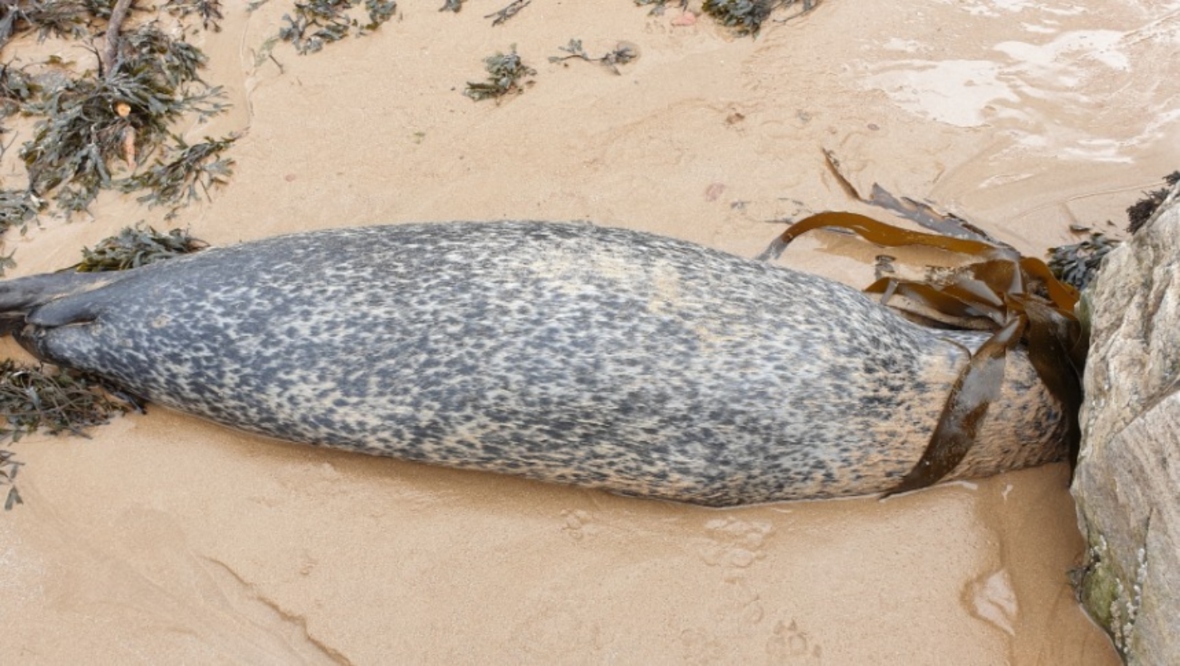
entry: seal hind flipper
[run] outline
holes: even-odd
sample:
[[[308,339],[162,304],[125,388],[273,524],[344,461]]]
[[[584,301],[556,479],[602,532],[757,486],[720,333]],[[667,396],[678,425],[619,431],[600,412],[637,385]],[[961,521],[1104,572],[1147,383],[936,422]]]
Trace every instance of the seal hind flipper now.
[[[131,272],[116,273],[112,272],[83,273],[72,271],[62,271],[53,273],[37,275],[0,282],[0,317],[10,317],[17,314],[26,315],[33,310],[56,300],[72,295],[91,291],[126,278]]]
[[[92,320],[98,306],[96,299],[84,297],[88,293],[127,278],[129,273],[81,273],[73,271],[58,272],[14,279],[0,283],[0,335],[12,335],[26,350],[45,360],[32,339],[36,328],[52,328]]]

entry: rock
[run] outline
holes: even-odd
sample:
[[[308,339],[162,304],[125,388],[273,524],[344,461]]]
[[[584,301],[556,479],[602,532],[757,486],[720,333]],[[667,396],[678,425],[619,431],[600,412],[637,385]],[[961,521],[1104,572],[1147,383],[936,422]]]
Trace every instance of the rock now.
[[[1180,664],[1180,374],[1180,187],[1175,187],[1154,218],[1129,241],[1110,253],[1088,297],[1092,316],[1092,337],[1084,382],[1086,399],[1081,411],[1083,442],[1072,491],[1077,504],[1079,525],[1089,545],[1080,583],[1080,593],[1087,610],[1109,633],[1128,664]]]

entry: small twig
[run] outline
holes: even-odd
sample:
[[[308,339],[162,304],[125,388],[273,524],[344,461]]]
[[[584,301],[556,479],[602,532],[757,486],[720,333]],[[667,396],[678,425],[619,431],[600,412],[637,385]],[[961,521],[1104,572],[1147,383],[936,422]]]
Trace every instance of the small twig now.
[[[112,10],[105,37],[106,45],[100,64],[104,69],[107,77],[113,76],[115,69],[115,61],[118,53],[119,37],[121,26],[129,13],[134,0],[118,0]]]
[[[502,24],[513,17],[525,7],[531,4],[531,0],[514,0],[512,3],[500,10],[484,16],[484,18],[494,18],[492,25],[494,26]]]

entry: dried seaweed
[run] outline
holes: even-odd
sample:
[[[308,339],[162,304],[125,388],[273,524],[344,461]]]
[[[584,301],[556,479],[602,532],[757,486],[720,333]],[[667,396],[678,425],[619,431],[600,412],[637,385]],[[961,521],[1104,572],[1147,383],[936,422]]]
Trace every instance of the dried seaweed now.
[[[1171,188],[1180,183],[1180,169],[1163,177],[1168,187],[1144,193],[1144,197],[1127,209],[1129,223],[1128,231],[1135,234],[1150,218],[1167,197]]]
[[[219,22],[223,19],[221,0],[167,0],[162,7],[171,14],[183,18],[193,14],[201,20],[203,28],[219,33],[221,29]]]
[[[854,213],[828,212],[809,217],[791,226],[775,242],[784,247],[801,234],[818,228],[833,227],[849,230],[881,246],[922,245],[961,254],[979,260],[947,274],[945,280],[934,284],[883,277],[866,288],[866,292],[881,294],[882,303],[920,317],[936,311],[942,324],[965,329],[978,329],[981,324],[994,333],[973,355],[953,386],[928,447],[913,469],[887,495],[929,486],[944,477],[967,455],[991,403],[999,396],[1007,352],[1019,343],[1027,344],[1030,362],[1051,394],[1062,404],[1071,459],[1075,462],[1080,435],[1077,417],[1082,398],[1081,381],[1089,339],[1075,312],[1078,290],[1057,280],[1042,261],[1022,256],[1010,247],[982,241],[903,230]],[[889,302],[899,294],[918,307]]]
[[[602,65],[617,75],[621,73],[617,66],[628,64],[638,57],[637,49],[632,45],[620,42],[615,49],[598,58],[591,57],[584,49],[580,39],[571,39],[567,46],[558,49],[569,54],[564,56],[552,56],[548,58],[551,63],[559,63],[571,59],[581,59],[587,62],[596,62]]]
[[[45,206],[45,202],[28,190],[5,189],[0,191],[0,234],[14,227],[20,227],[23,231],[26,227],[28,222],[33,220]]]
[[[121,182],[119,187],[124,191],[148,190],[147,194],[140,196],[137,200],[152,207],[170,205],[172,209],[166,217],[173,217],[180,206],[203,195],[208,199],[211,188],[225,185],[232,174],[233,159],[221,156],[239,136],[231,135],[217,140],[206,137],[206,141],[189,146],[180,136],[173,136],[175,144],[166,155],[158,158],[152,167]]]
[[[731,28],[739,35],[747,35],[756,36],[760,31],[762,25],[776,9],[787,7],[802,2],[802,12],[808,12],[818,4],[817,0],[705,0],[702,6],[702,11],[724,25]]]
[[[195,238],[185,230],[173,229],[166,233],[159,232],[150,226],[138,225],[134,227],[126,227],[117,234],[100,241],[93,250],[84,247],[82,261],[73,268],[79,272],[97,272],[126,270],[140,267],[154,262],[200,251],[208,247],[207,243]]]
[[[10,360],[2,360],[0,364],[0,441],[17,442],[25,435],[41,430],[53,435],[65,433],[85,436],[84,429],[109,422],[112,416],[126,412],[129,406],[111,399],[101,380],[68,370],[47,371],[41,366],[22,365]],[[21,463],[14,460],[12,451],[0,449],[0,487],[8,487],[4,510],[11,510],[15,505],[23,503],[15,483]]]
[[[41,90],[41,85],[30,75],[21,68],[13,67],[10,62],[0,67],[0,117],[7,117],[21,110],[23,105],[33,100]]]
[[[444,0],[443,6],[439,8],[439,12],[446,11],[450,11],[456,13],[460,12],[465,1],[466,0]]]
[[[652,6],[649,14],[658,16],[663,14],[670,0],[633,0],[637,6]],[[688,4],[688,0],[675,0],[675,2],[682,10],[687,9]]]
[[[33,139],[22,146],[21,156],[29,173],[29,189],[40,197],[52,192],[58,207],[68,212],[85,210],[101,189],[112,187],[111,163],[117,160],[134,161],[134,156],[149,154],[169,135],[168,126],[184,114],[195,113],[202,117],[218,113],[227,108],[220,101],[221,87],[207,87],[197,76],[206,59],[200,51],[183,41],[170,38],[152,24],[144,24],[121,39],[110,69],[102,78],[59,79],[48,84],[37,100],[25,105],[25,111],[43,117],[35,125]]]
[[[486,82],[468,82],[463,94],[476,101],[488,99],[497,99],[509,94],[517,94],[523,90],[521,79],[537,74],[535,70],[525,64],[516,51],[516,46],[512,45],[510,52],[506,54],[498,52],[484,60],[486,71],[490,74]]]
[[[484,16],[484,18],[493,18],[492,26],[501,25],[518,14],[521,10],[531,4],[531,0],[515,0],[508,5],[500,10]]]
[[[12,38],[35,30],[38,34],[38,39],[42,40],[49,36],[65,38],[80,38],[86,35],[85,27],[91,14],[88,4],[78,0],[9,0],[0,4],[0,48],[4,47]]]
[[[1088,238],[1078,243],[1050,248],[1048,266],[1056,278],[1080,290],[1085,288],[1095,278],[1103,260],[1110,251],[1117,247],[1121,243],[1116,239],[1112,239],[1099,232],[1091,232]]]
[[[361,36],[376,29],[395,15],[397,8],[396,0],[364,0],[363,4],[370,22],[363,24],[346,13],[358,4],[355,0],[310,0],[306,2],[295,2],[293,15],[284,15],[285,26],[280,29],[279,36],[282,40],[291,42],[299,53],[304,55],[321,51],[324,45],[341,40],[351,34]]]

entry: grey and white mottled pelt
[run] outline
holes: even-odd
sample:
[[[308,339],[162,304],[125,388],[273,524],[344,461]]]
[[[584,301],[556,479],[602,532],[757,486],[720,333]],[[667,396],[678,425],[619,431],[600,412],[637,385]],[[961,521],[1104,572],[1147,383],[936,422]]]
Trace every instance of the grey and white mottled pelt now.
[[[920,459],[958,371],[985,336],[932,330],[910,323],[851,288],[802,273],[645,233],[573,223],[489,222],[398,225],[302,233],[222,248],[121,273],[61,273],[0,282],[0,314],[27,348],[52,363],[96,374],[148,400],[233,427],[286,440],[714,506],[877,493],[888,489]],[[992,407],[979,442],[952,477],[980,476],[1059,459],[1063,454],[1061,412],[1020,351],[1009,360],[1004,398]]]

